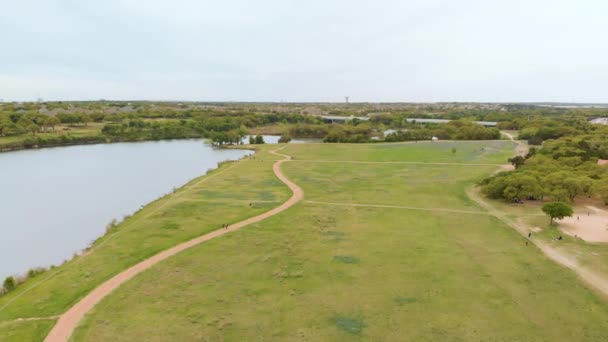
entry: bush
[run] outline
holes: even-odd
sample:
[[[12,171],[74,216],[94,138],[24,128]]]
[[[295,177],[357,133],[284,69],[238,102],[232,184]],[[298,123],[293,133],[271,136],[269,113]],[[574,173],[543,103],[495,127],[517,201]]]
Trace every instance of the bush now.
[[[6,278],[5,279],[3,283],[3,287],[6,292],[9,292],[15,289],[16,285],[16,281],[15,281],[14,277],[10,276]]]

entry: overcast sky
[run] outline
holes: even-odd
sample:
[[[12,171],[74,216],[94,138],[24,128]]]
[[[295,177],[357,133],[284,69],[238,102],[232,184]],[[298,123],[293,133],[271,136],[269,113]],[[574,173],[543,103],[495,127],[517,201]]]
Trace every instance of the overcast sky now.
[[[608,102],[608,0],[367,0],[306,0],[222,0],[116,0],[94,1],[72,0],[0,0],[0,98],[6,100],[34,100],[39,97],[48,100],[124,99],[230,101],[342,101],[347,94],[354,101],[523,101]]]

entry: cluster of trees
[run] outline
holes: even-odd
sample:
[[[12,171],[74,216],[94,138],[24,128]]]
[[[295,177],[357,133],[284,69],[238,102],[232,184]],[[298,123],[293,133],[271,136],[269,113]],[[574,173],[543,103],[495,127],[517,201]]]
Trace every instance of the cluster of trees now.
[[[127,141],[150,140],[172,139],[185,138],[195,138],[203,136],[203,132],[198,128],[194,122],[185,120],[175,121],[145,121],[141,119],[134,119],[124,123],[116,124],[106,124],[102,129],[102,134],[114,141]]]
[[[263,136],[259,135],[255,135],[257,136],[249,136],[249,144],[265,144],[265,142]]]
[[[115,116],[108,116],[103,113],[93,113],[89,114],[81,113],[67,114],[61,113],[56,115],[62,124],[65,124],[73,126],[78,125],[82,125],[86,126],[90,122],[103,122],[107,118],[111,121],[117,122],[124,119],[117,115]],[[119,120],[112,120],[117,119]]]
[[[242,144],[244,138],[248,135],[248,131],[243,125],[237,129],[232,129],[225,131],[200,131],[204,136],[211,139],[212,143],[216,145],[233,144]]]
[[[324,142],[335,143],[360,143],[369,142],[372,134],[375,130],[372,125],[365,123],[354,123],[350,124],[297,124],[290,127],[283,135],[287,137],[306,138],[314,138],[323,139]]]
[[[559,120],[543,118],[522,123],[519,126],[519,138],[528,141],[529,144],[534,145],[541,145],[545,140],[556,139],[566,136],[570,136],[582,134],[593,129],[592,125],[582,118],[566,119]]]
[[[8,114],[0,115],[0,136],[10,136],[30,133],[34,135],[40,132],[49,131],[54,131],[56,126],[61,123],[57,117],[40,114],[27,114],[14,113]]]
[[[608,158],[608,135],[600,134],[588,134],[583,136],[567,137],[546,141],[542,148],[538,150],[532,148],[525,157],[515,157],[508,160],[517,168],[513,171],[500,173],[483,181],[482,190],[488,197],[504,199],[508,201],[533,200],[544,200],[548,198],[554,201],[571,202],[581,196],[589,197],[598,196],[608,205],[608,168],[597,165],[598,158]]]

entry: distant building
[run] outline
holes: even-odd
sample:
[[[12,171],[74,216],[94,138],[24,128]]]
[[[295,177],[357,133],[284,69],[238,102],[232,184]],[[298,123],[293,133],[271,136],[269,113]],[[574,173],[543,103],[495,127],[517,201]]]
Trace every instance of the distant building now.
[[[346,121],[350,121],[354,119],[357,119],[361,121],[367,121],[370,119],[367,117],[355,117],[351,115],[352,116],[339,116],[323,115],[321,116],[320,116],[323,120],[329,123],[345,123]]]
[[[406,120],[407,122],[420,123],[443,124],[449,122],[453,120],[443,119],[439,119],[417,118],[407,118]],[[474,123],[487,127],[496,127],[498,122],[484,121],[473,121]]]
[[[600,118],[597,118],[590,121],[591,124],[597,124],[608,125],[608,118],[604,117]]]
[[[599,166],[603,166],[608,165],[608,160],[600,159],[597,161],[597,165]]]

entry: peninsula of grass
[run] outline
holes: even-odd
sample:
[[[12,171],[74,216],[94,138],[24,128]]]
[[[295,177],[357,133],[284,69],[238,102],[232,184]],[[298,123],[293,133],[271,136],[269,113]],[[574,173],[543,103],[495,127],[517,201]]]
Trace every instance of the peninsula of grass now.
[[[289,145],[281,152],[293,156],[295,161],[283,164],[284,173],[303,188],[306,199],[286,211],[241,230],[194,247],[160,263],[135,277],[102,301],[83,321],[73,336],[74,341],[118,340],[297,340],[503,340],[602,341],[608,332],[608,305],[580,282],[572,272],[553,263],[513,230],[466,198],[465,189],[497,168],[490,164],[501,163],[512,153],[513,144],[506,142],[437,143],[360,145]],[[257,162],[252,160],[237,165],[242,173]]]

